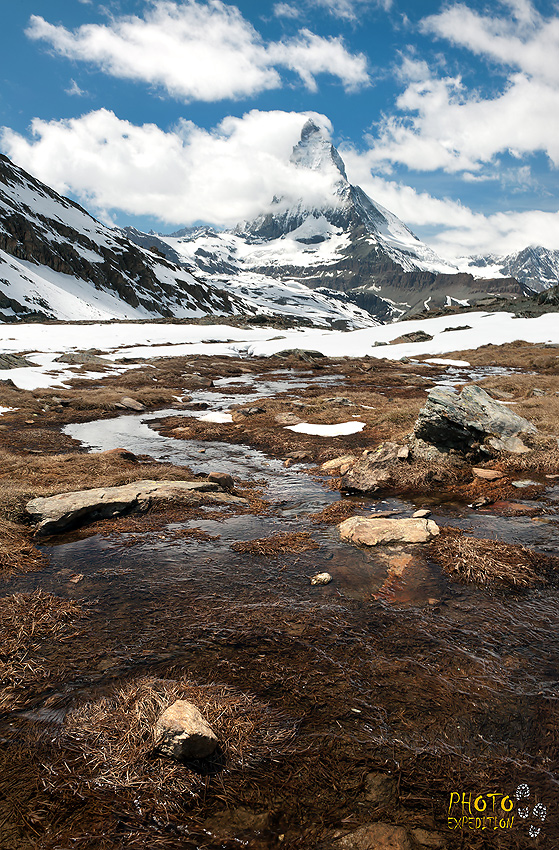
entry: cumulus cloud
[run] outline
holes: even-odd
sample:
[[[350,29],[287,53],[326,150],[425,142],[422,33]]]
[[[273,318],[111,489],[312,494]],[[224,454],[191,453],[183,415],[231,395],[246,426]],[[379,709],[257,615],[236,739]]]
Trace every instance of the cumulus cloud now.
[[[348,91],[369,83],[366,57],[360,53],[350,53],[340,37],[324,38],[305,30],[295,38],[267,43],[239,10],[219,0],[172,2],[168,0],[154,0],[143,17],[130,15],[112,19],[108,24],[86,24],[72,31],[61,25],[52,25],[40,16],[32,16],[26,32],[31,39],[46,42],[58,54],[70,59],[87,61],[113,77],[144,82],[166,91],[171,97],[181,100],[217,101],[226,98],[239,98],[281,87],[282,79],[278,68],[287,68],[295,72],[309,89],[316,89],[315,75],[327,73],[339,80]]]
[[[336,18],[352,22],[356,21],[371,8],[381,8],[387,11],[392,8],[393,0],[306,0],[306,9],[321,8]],[[295,6],[285,2],[279,2],[274,5],[273,10],[276,17],[297,18],[303,16],[303,9],[300,4]]]
[[[379,168],[390,169],[391,164],[403,164],[412,169],[475,173],[501,153],[508,152],[519,158],[543,150],[555,167],[559,166],[559,18],[543,18],[528,0],[503,0],[507,13],[500,16],[483,15],[460,3],[448,7],[439,14],[427,17],[421,24],[425,32],[464,48],[500,66],[502,83],[500,91],[486,95],[477,90],[469,90],[461,76],[436,76],[425,61],[407,57],[402,60],[400,75],[404,88],[396,103],[396,113],[382,118],[370,140],[374,148],[374,158]]]
[[[371,152],[360,153],[348,147],[343,152],[349,179],[358,184],[376,201],[393,212],[420,235],[423,231],[429,233],[428,244],[442,256],[454,262],[465,256],[494,253],[504,255],[520,250],[531,244],[559,249],[559,213],[534,210],[516,212],[508,211],[487,215],[473,210],[461,202],[446,198],[437,198],[426,192],[419,192],[406,184],[371,173]]]
[[[334,169],[331,175],[298,169],[288,161],[293,147],[299,140],[302,127],[309,116],[328,131],[331,125],[326,117],[311,113],[251,111],[241,118],[228,116],[211,132],[184,120],[172,131],[165,132],[152,123],[138,126],[118,118],[113,112],[101,108],[78,118],[60,121],[33,120],[30,139],[4,127],[0,143],[4,151],[20,165],[62,193],[71,192],[98,214],[117,209],[131,214],[156,216],[169,225],[189,224],[200,220],[226,226],[251,218],[269,208],[273,195],[283,196],[285,204],[302,197],[319,206],[331,197],[333,182],[340,176]]]

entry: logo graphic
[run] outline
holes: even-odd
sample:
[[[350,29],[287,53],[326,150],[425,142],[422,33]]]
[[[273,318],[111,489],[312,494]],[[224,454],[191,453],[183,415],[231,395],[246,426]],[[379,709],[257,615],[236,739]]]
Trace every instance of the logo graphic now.
[[[532,822],[528,826],[528,834],[530,838],[537,838],[541,832],[541,824],[545,821],[547,814],[547,807],[542,803],[536,803],[530,811],[530,804],[523,805],[530,799],[530,790],[528,785],[524,783],[516,788],[515,796],[519,806],[517,812],[519,818],[526,820],[530,818]]]
[[[530,838],[537,838],[540,834],[547,815],[547,806],[542,802],[530,802],[531,792],[527,783],[520,783],[512,797],[502,792],[451,792],[448,810],[448,829],[477,830],[510,830],[527,825],[527,833]]]

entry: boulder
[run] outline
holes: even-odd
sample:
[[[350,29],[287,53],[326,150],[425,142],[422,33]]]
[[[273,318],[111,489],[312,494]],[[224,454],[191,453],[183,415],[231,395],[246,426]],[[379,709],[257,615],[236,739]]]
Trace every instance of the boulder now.
[[[420,412],[414,428],[413,436],[446,452],[452,449],[465,453],[479,448],[488,437],[495,437],[504,440],[523,432],[532,433],[536,431],[535,426],[493,398],[478,386],[466,386],[459,395],[444,388],[435,388],[430,392],[425,406]]]
[[[329,472],[335,472],[340,471],[344,467],[348,470],[358,459],[353,455],[344,455],[328,461],[327,461],[321,465],[321,470]]]
[[[35,365],[21,355],[6,353],[2,353],[0,356],[0,370],[6,370],[15,368],[28,367]]]
[[[408,453],[407,446],[402,446],[392,442],[385,442],[373,451],[364,451],[362,455],[342,476],[341,487],[346,490],[370,493],[390,483],[392,476],[387,466],[406,459]]]
[[[400,336],[391,341],[391,344],[412,343],[418,342],[431,341],[434,337],[422,330],[418,330]]]
[[[385,823],[374,823],[365,825],[337,841],[335,847],[341,850],[412,850],[412,845],[407,831],[404,827]]]
[[[283,358],[292,358],[304,362],[312,362],[318,359],[324,358],[325,356],[322,352],[315,350],[308,350],[296,348],[294,349],[288,349],[278,352],[276,356]]]
[[[54,362],[60,362],[75,365],[103,365],[106,367],[110,367],[112,363],[97,355],[84,351],[78,351],[74,352],[68,352],[56,358]]]
[[[128,397],[122,397],[120,400],[120,405],[124,408],[139,412],[143,411],[147,408],[140,402],[132,398]]]
[[[217,737],[194,703],[182,700],[178,700],[166,709],[156,721],[155,732],[157,739],[157,747],[162,754],[170,756],[178,760],[206,758],[214,752],[218,745]]]
[[[160,481],[140,480],[128,484],[114,487],[100,488],[64,493],[49,497],[38,497],[27,503],[26,510],[29,516],[38,523],[37,534],[59,533],[67,529],[81,525],[88,521],[125,514],[149,505],[152,500],[161,499],[199,504],[202,500],[219,503],[247,504],[245,499],[219,491],[219,485],[215,482],[205,480],[185,481],[164,480]]]
[[[208,480],[217,483],[222,489],[227,490],[232,490],[234,487],[234,479],[230,474],[222,472],[211,472],[208,476]]]
[[[409,543],[424,543],[439,534],[439,528],[433,520],[422,518],[407,518],[397,519],[356,516],[346,520],[338,526],[341,537],[348,542],[368,546],[374,546],[380,544]]]

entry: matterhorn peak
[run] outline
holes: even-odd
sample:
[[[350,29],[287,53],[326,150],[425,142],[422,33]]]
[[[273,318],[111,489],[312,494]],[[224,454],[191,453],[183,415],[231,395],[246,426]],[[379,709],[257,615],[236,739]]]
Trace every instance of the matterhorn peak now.
[[[331,142],[325,130],[318,125],[314,120],[309,118],[302,129],[300,140],[293,150],[290,161],[300,167],[307,168],[317,171],[328,172],[334,168],[346,182],[347,177],[343,161],[337,150]]]

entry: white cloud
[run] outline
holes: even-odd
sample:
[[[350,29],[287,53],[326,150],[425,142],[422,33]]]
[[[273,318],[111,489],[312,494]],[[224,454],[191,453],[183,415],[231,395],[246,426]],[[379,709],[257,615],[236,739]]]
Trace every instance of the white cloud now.
[[[66,90],[65,88],[65,93],[72,96],[83,96],[87,95],[87,92],[81,89],[74,79],[71,79],[71,84]]]
[[[495,253],[503,255],[522,249],[532,244],[559,249],[559,213],[533,210],[519,212],[507,211],[487,215],[474,211],[462,203],[446,198],[436,198],[426,192],[418,192],[408,185],[371,174],[372,152],[360,153],[348,147],[343,152],[349,179],[358,184],[376,201],[394,213],[413,229],[428,229],[430,236],[426,241],[442,256],[453,261],[468,255]]]
[[[137,126],[119,119],[111,111],[100,109],[78,118],[61,121],[33,120],[31,140],[5,127],[1,136],[2,149],[21,166],[60,192],[73,192],[89,208],[107,217],[110,210],[120,210],[130,214],[155,216],[169,224],[188,224],[199,220],[229,226],[253,217],[269,207],[274,195],[285,196],[285,203],[303,197],[319,206],[331,195],[333,182],[340,174],[327,175],[297,168],[288,161],[293,147],[298,142],[303,125],[310,115],[327,130],[331,127],[327,118],[313,114],[251,111],[241,118],[228,116],[211,133],[184,120],[173,132],[166,132],[152,124]]]
[[[109,24],[86,24],[72,32],[61,25],[52,25],[40,16],[32,16],[26,32],[31,39],[45,41],[59,54],[67,58],[86,61],[115,77],[144,82],[162,89],[178,100],[215,101],[226,98],[238,98],[281,87],[282,81],[278,68],[288,68],[297,73],[306,86],[312,90],[316,88],[315,74],[327,73],[335,77],[349,90],[368,83],[367,61],[365,55],[348,52],[340,38],[323,38],[305,30],[297,38],[267,43],[238,9],[219,0],[210,0],[206,3],[189,0],[179,4],[170,0],[154,0],[144,17],[129,16],[112,19]]]
[[[275,4],[273,8],[273,12],[276,17],[283,17],[288,18],[297,19],[301,17],[301,9],[284,2],[280,2]]]
[[[379,123],[376,135],[370,138],[374,159],[379,167],[392,163],[399,163],[418,170],[475,171],[502,152],[509,152],[518,157],[538,151],[544,151],[555,166],[559,166],[559,88],[542,79],[535,79],[519,72],[511,75],[503,91],[494,98],[483,98],[476,93],[467,91],[460,77],[434,78],[425,62],[405,59],[402,66],[402,75],[407,85],[397,100],[397,106],[402,114],[384,117]]]
[[[365,12],[368,7],[380,7],[388,11],[392,6],[392,0],[308,0],[311,5],[323,8],[335,17],[348,20],[355,21]]]

